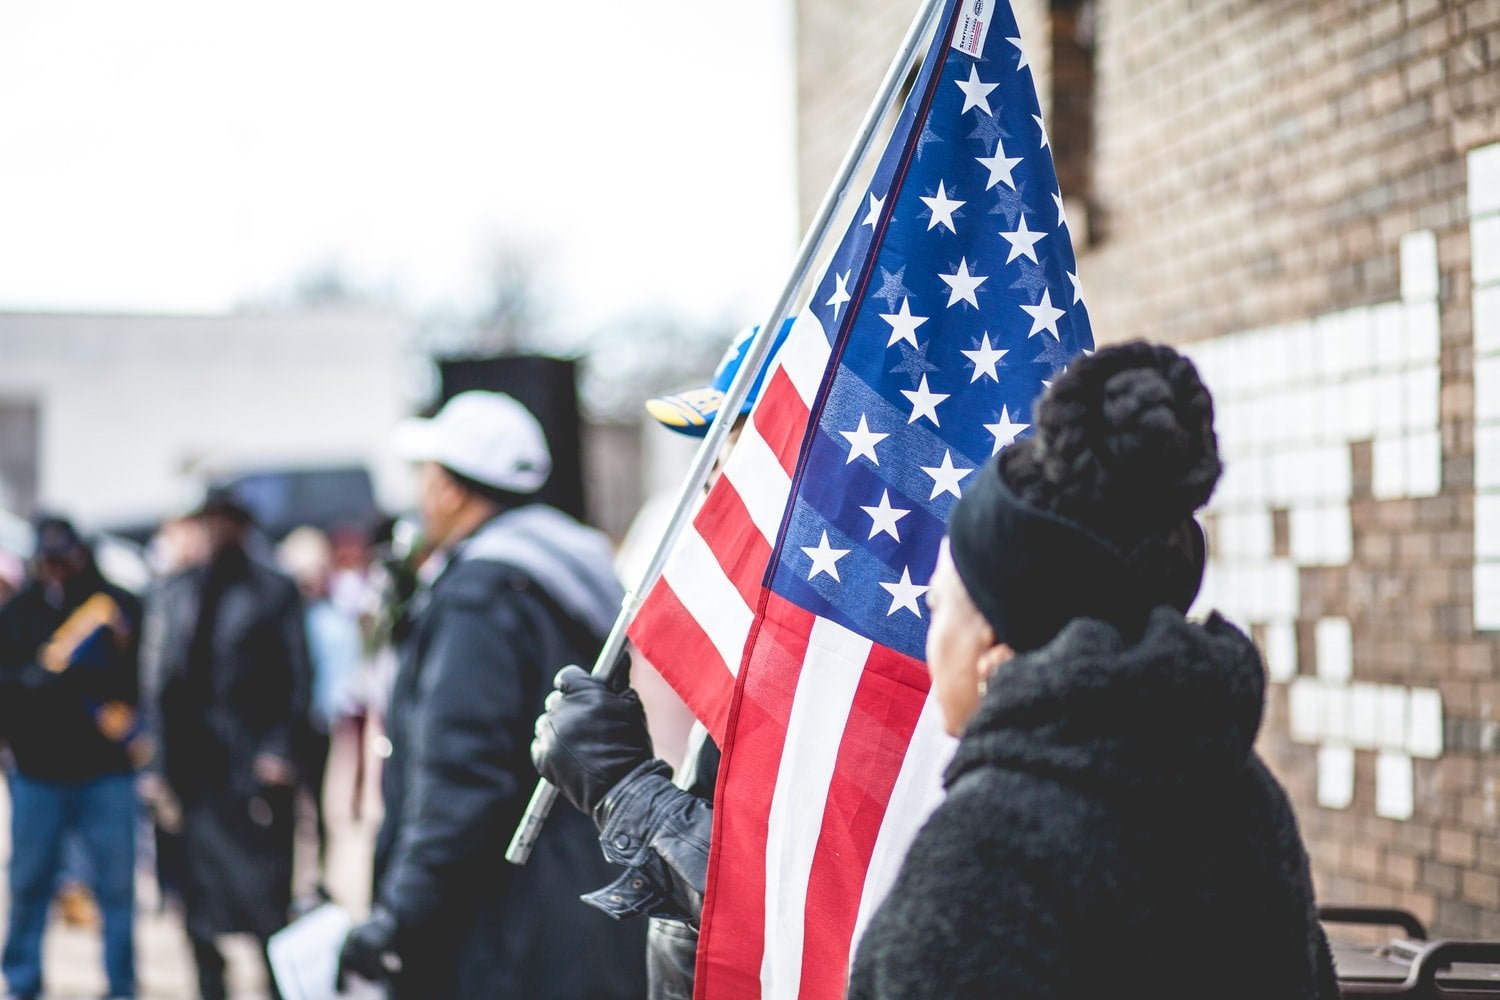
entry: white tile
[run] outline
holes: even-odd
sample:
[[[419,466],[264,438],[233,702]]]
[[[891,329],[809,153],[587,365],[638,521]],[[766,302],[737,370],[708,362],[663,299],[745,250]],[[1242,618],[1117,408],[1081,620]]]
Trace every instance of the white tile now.
[[[1323,727],[1324,712],[1323,703],[1324,685],[1310,678],[1300,677],[1290,682],[1288,689],[1288,710],[1289,732],[1293,741],[1301,743],[1317,743],[1322,741],[1324,732]]]
[[[1349,740],[1350,726],[1350,688],[1342,684],[1324,684],[1322,699],[1324,740],[1330,743],[1347,744]]]
[[[1379,741],[1379,688],[1374,684],[1353,684],[1350,689],[1350,744],[1359,749],[1376,749]]]
[[[1439,308],[1435,301],[1410,303],[1405,306],[1403,328],[1403,361],[1408,364],[1437,364],[1440,354],[1441,333]]]
[[[1324,746],[1319,748],[1317,762],[1317,799],[1320,806],[1330,809],[1345,809],[1352,803],[1355,784],[1355,757],[1353,749],[1346,746]]]
[[[1301,470],[1300,452],[1285,450],[1272,454],[1269,458],[1269,496],[1273,503],[1284,505],[1291,503],[1303,494],[1303,484],[1299,479]]]
[[[1328,504],[1321,509],[1319,518],[1322,541],[1322,560],[1325,565],[1344,565],[1352,560],[1352,516],[1347,502]]]
[[[1500,354],[1478,358],[1474,365],[1475,419],[1479,422],[1491,422],[1500,421]]]
[[[1300,596],[1297,567],[1289,560],[1276,560],[1266,566],[1263,574],[1265,610],[1258,620],[1294,619],[1300,607]]]
[[[1408,692],[1404,687],[1393,685],[1379,685],[1378,690],[1378,745],[1384,749],[1404,751],[1406,743],[1408,704]]]
[[[1475,533],[1475,557],[1481,559],[1493,559],[1500,560],[1500,493],[1481,493],[1476,493],[1474,503]]]
[[[1439,424],[1440,391],[1440,373],[1435,365],[1423,365],[1406,373],[1403,377],[1402,395],[1403,427],[1410,431],[1415,431],[1436,429]]]
[[[1407,488],[1406,463],[1406,440],[1398,435],[1375,436],[1372,446],[1372,493],[1378,499],[1393,499],[1405,496]]]
[[[1377,433],[1397,432],[1402,429],[1403,416],[1402,393],[1402,375],[1395,373],[1389,373],[1376,376],[1374,383],[1375,413],[1375,429]]]
[[[1474,347],[1477,355],[1484,356],[1500,352],[1500,284],[1475,289],[1473,293],[1473,315]]]
[[[1315,650],[1317,675],[1322,680],[1335,683],[1349,681],[1353,672],[1352,632],[1349,620],[1342,618],[1326,618],[1318,620],[1315,626]]]
[[[1500,424],[1480,424],[1475,430],[1475,481],[1477,489],[1500,489]]]
[[[1371,314],[1374,337],[1374,366],[1381,370],[1389,370],[1399,366],[1404,354],[1402,340],[1404,329],[1404,307],[1399,301],[1372,306]]]
[[[1344,421],[1344,437],[1349,441],[1366,440],[1374,436],[1376,419],[1376,385],[1373,376],[1360,376],[1345,384],[1344,397],[1345,416]]]
[[[1409,691],[1406,751],[1416,757],[1434,759],[1441,755],[1443,748],[1443,713],[1440,693],[1436,689],[1414,688]]]
[[[1288,621],[1268,622],[1264,627],[1264,654],[1269,679],[1274,682],[1291,682],[1297,675],[1297,646],[1294,626]]]
[[[1472,271],[1473,280],[1476,287],[1500,282],[1500,215],[1491,215],[1472,220],[1470,229],[1471,237]]]
[[[1435,233],[1429,229],[1406,234],[1401,238],[1399,255],[1401,291],[1402,299],[1408,302],[1436,300],[1439,288],[1438,248]]]
[[[1468,180],[1468,202],[1470,216],[1477,216],[1489,213],[1500,212],[1500,142],[1471,149],[1467,154]]]
[[[1320,522],[1318,509],[1310,504],[1292,506],[1289,512],[1288,520],[1289,538],[1289,552],[1292,560],[1300,565],[1316,565],[1322,563],[1322,552],[1319,536]]]
[[[1500,630],[1500,561],[1477,561],[1474,570],[1474,623],[1476,630]]]
[[[1412,760],[1408,755],[1386,751],[1377,755],[1376,766],[1376,814],[1384,818],[1402,820],[1409,820],[1414,812],[1414,773]]]
[[[1406,487],[1408,497],[1436,497],[1441,491],[1441,439],[1437,430],[1411,434],[1406,440]]]

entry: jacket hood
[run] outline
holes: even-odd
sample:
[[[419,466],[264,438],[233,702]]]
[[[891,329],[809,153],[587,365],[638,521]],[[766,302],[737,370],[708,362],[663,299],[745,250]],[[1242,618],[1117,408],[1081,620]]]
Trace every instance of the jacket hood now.
[[[1179,611],[1164,606],[1152,612],[1142,639],[1129,646],[1113,626],[1097,620],[1075,619],[1048,645],[1016,656],[993,674],[987,694],[965,732],[944,779],[949,786],[968,771],[987,766],[1030,773],[1116,796],[1169,790],[1238,771],[1250,756],[1264,709],[1265,672],[1258,652],[1245,634],[1215,613],[1203,624],[1189,623]]]
[[[612,571],[612,549],[606,536],[548,505],[532,504],[505,512],[485,524],[466,542],[454,557],[460,561],[489,561],[513,566],[523,571],[574,616],[602,638],[609,632],[621,608],[623,589]]]

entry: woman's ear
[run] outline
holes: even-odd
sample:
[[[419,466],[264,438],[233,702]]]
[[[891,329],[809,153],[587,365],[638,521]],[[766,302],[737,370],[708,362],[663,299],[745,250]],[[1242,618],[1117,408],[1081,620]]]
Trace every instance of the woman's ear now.
[[[978,663],[978,669],[980,676],[981,686],[986,686],[989,679],[998,668],[1014,656],[1014,650],[1009,646],[1003,643],[996,643],[988,648],[980,657]]]

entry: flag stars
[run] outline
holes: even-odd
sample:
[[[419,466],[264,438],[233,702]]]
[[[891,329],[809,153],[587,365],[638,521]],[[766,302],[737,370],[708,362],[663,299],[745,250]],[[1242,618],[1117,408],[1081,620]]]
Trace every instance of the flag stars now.
[[[824,530],[818,545],[801,547],[813,562],[808,577],[809,581],[815,578],[821,573],[826,573],[837,582],[841,582],[837,567],[838,560],[848,555],[851,550],[831,548],[828,533]]]
[[[1031,328],[1028,333],[1028,338],[1044,331],[1048,332],[1060,343],[1060,336],[1057,326],[1057,320],[1065,315],[1065,311],[1054,307],[1050,300],[1050,289],[1044,288],[1039,302],[1036,306],[1021,305],[1020,308],[1031,316],[1033,320]]]
[[[880,586],[891,594],[891,604],[886,614],[888,618],[899,609],[904,609],[921,618],[922,614],[917,604],[917,599],[923,596],[931,588],[912,583],[908,567],[903,569],[901,579],[895,582],[880,581]]]
[[[872,463],[878,466],[879,462],[875,449],[877,444],[889,437],[889,434],[873,432],[868,426],[866,414],[862,414],[857,427],[854,431],[839,431],[850,443],[851,447],[846,459],[846,465],[851,463],[861,456],[868,457]]]
[[[950,397],[950,394],[941,394],[930,391],[927,378],[923,375],[918,389],[914,391],[901,390],[901,394],[906,397],[913,407],[908,423],[914,423],[920,418],[925,417],[931,421],[934,426],[940,426],[936,411],[936,406]]]
[[[1016,422],[1011,419],[1007,407],[1002,406],[1002,412],[999,419],[996,423],[984,425],[985,429],[994,436],[994,443],[992,454],[998,453],[1001,449],[1012,443],[1020,433],[1029,428],[1029,424]]]
[[[1030,230],[1027,224],[1025,214],[1021,213],[1018,229],[1014,231],[1002,231],[998,234],[1012,245],[1005,263],[1009,263],[1024,255],[1033,263],[1039,263],[1035,250],[1036,243],[1048,234]]]
[[[929,500],[933,500],[945,493],[949,493],[955,497],[961,497],[959,485],[963,478],[975,470],[971,468],[955,467],[952,461],[951,450],[946,450],[943,460],[939,467],[921,467],[921,470],[935,481]]]
[[[990,157],[976,157],[977,161],[989,171],[989,176],[985,190],[989,190],[1001,181],[1014,192],[1016,187],[1012,174],[1013,168],[1023,160],[1019,157],[1007,157],[1003,148],[1003,141],[997,138],[995,153]]]
[[[987,116],[993,114],[988,101],[988,95],[1000,85],[996,83],[985,83],[978,77],[976,65],[970,64],[970,76],[967,81],[953,81],[964,93],[964,105],[959,114],[965,113],[971,109],[977,107],[982,109]]]
[[[987,377],[998,383],[996,367],[1009,351],[992,347],[988,334],[984,332],[980,343],[975,350],[960,352],[973,363],[974,367],[971,383],[976,382],[982,377]]]
[[[1038,127],[1041,136],[1040,143],[1040,148],[1048,148],[1049,144],[1049,137],[1042,117],[1038,115],[1032,115],[1032,116]]]
[[[1073,272],[1066,272],[1067,276],[1073,287],[1073,291],[1072,304],[1077,304],[1083,301],[1083,294],[1081,282],[1077,274]]]
[[[916,337],[916,330],[930,318],[911,314],[908,299],[903,297],[899,311],[892,314],[881,314],[881,318],[891,326],[891,330],[887,346],[888,348],[902,341],[909,343],[914,348],[919,346]]]
[[[1029,61],[1021,38],[1017,37],[1010,37],[1006,39],[1019,51],[1019,60],[1016,71],[1029,67]]]
[[[885,198],[875,196],[872,191],[868,196],[868,202],[867,213],[861,224],[871,226],[873,230],[877,226],[884,204]]]
[[[934,197],[921,196],[921,200],[929,207],[931,213],[928,227],[929,231],[939,225],[945,226],[952,233],[956,234],[956,227],[953,217],[953,213],[967,202],[949,198],[945,190],[944,182],[940,179],[937,192]]]
[[[832,296],[824,303],[833,308],[833,319],[837,321],[841,306],[852,299],[848,291],[848,282],[853,270],[844,272],[841,276],[835,272],[835,280],[836,286]]]
[[[951,308],[960,301],[965,301],[978,309],[976,292],[978,288],[989,276],[974,275],[969,272],[966,258],[962,258],[954,274],[941,274],[937,275],[949,286],[950,291],[947,306]]]
[[[910,509],[894,508],[889,501],[889,490],[884,490],[878,504],[874,506],[860,506],[872,519],[868,538],[872,539],[878,534],[885,534],[899,543],[900,539],[897,523],[911,512]]]

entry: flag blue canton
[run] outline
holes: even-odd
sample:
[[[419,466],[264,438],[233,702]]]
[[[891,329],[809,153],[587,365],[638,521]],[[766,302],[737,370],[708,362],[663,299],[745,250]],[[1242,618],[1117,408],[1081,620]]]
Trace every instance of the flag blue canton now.
[[[817,427],[805,446],[791,501],[769,572],[771,586],[781,597],[900,652],[921,659],[927,626],[926,594],[949,513],[969,477],[994,453],[1028,430],[1034,397],[1074,354],[1094,346],[1062,202],[1031,74],[1009,6],[1001,4],[979,60],[950,47],[941,61],[927,60],[853,220],[808,307],[829,337],[833,358],[812,417]]]

